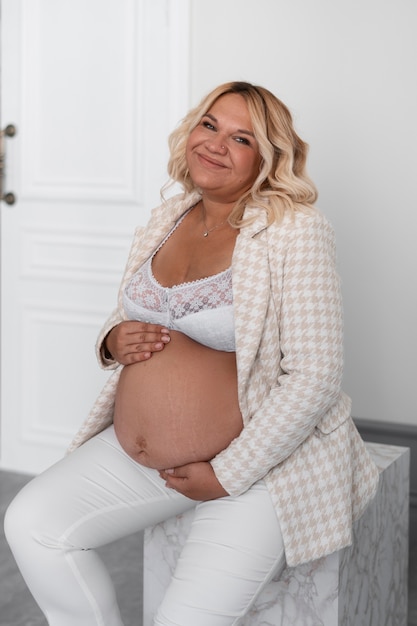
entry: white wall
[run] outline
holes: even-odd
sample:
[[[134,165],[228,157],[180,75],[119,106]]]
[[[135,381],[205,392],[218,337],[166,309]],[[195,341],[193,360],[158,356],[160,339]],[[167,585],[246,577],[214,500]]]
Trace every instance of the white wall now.
[[[192,5],[191,30],[191,94],[192,104],[218,83],[230,80],[245,79],[265,86],[282,98],[292,110],[299,133],[311,145],[309,171],[319,188],[319,205],[336,228],[340,272],[342,277],[345,308],[345,344],[346,348],[345,389],[353,398],[353,413],[356,417],[417,425],[417,297],[416,293],[417,249],[416,209],[417,91],[417,1],[406,0],[193,0]]]

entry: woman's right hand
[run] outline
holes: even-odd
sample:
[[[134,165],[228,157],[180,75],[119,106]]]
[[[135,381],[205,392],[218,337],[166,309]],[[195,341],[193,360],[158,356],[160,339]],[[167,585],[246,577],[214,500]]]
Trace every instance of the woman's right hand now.
[[[123,321],[117,325],[109,332],[104,341],[104,347],[111,355],[114,360],[121,364],[126,365],[146,360],[151,357],[153,352],[161,351],[170,340],[169,330],[165,327],[155,324],[138,321]]]

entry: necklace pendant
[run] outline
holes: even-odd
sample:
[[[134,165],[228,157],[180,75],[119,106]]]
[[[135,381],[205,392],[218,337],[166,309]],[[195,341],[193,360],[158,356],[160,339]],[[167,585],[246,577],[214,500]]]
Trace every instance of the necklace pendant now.
[[[203,233],[203,237],[207,237],[209,233],[210,232],[206,231]]]

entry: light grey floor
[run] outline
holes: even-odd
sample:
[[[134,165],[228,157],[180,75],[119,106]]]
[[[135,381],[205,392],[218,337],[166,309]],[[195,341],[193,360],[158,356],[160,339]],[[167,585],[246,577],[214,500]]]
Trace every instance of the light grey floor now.
[[[46,621],[26,587],[5,541],[2,521],[6,507],[16,493],[29,480],[28,476],[0,471],[0,517],[1,521],[0,532],[0,626],[46,626]],[[137,534],[116,542],[101,549],[100,553],[108,568],[114,581],[125,626],[142,626],[142,534]],[[408,626],[417,626],[417,511],[414,510],[410,518],[409,608],[409,617]],[[368,626],[383,626],[378,623]],[[398,626],[391,623],[384,626]]]

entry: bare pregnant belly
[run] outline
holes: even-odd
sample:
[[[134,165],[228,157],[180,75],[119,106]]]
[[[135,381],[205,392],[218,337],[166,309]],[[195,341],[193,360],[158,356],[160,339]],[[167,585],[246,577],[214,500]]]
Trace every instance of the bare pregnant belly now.
[[[204,346],[175,331],[171,331],[171,341],[161,352],[155,353],[149,360],[124,367],[117,387],[114,421],[116,435],[122,447],[133,459],[146,466],[158,469],[166,469],[191,462],[209,460],[228,445],[242,430],[242,419],[238,404],[235,353],[217,351]]]

